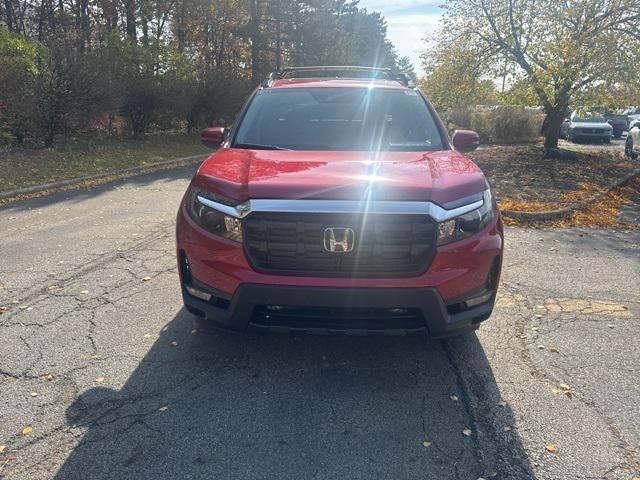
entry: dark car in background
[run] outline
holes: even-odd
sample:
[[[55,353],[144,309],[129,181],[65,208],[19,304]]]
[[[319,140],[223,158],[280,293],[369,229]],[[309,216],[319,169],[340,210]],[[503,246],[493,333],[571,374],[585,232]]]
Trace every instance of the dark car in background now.
[[[601,113],[606,122],[612,126],[613,130],[613,137],[617,139],[621,138],[623,134],[628,128],[628,118],[626,114],[618,114],[606,109]]]

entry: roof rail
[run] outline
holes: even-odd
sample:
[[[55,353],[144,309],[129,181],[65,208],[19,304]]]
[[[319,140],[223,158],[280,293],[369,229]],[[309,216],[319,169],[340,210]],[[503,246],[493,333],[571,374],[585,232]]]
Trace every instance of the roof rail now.
[[[320,77],[343,78],[358,78],[381,79],[397,81],[406,86],[411,88],[415,87],[414,83],[408,75],[400,72],[396,72],[389,68],[354,66],[306,66],[304,67],[286,67],[280,72],[271,72],[261,83],[261,88],[267,88],[271,86],[275,80],[286,78],[309,78]]]

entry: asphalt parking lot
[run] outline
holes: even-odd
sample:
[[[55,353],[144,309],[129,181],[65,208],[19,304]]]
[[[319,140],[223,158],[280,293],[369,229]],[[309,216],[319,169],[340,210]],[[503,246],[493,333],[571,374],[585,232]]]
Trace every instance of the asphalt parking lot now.
[[[581,142],[571,142],[567,140],[560,139],[558,144],[559,148],[563,149],[579,151],[598,151],[602,150],[609,151],[624,152],[627,132],[624,132],[621,138],[617,139],[612,139],[610,143],[588,142],[585,141]]]
[[[0,208],[0,305],[7,308],[0,318],[0,477],[10,479],[146,479],[169,478],[273,479],[631,479],[640,474],[640,231],[507,229],[503,275],[496,311],[476,334],[452,339],[267,336],[206,330],[182,308],[174,257],[174,227],[176,208],[193,170],[185,168],[119,181],[90,190],[64,192]]]

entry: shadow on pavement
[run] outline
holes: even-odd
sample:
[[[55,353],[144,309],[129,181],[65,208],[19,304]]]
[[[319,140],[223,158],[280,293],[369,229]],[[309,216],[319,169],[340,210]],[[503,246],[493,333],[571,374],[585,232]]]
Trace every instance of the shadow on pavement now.
[[[83,393],[67,411],[67,422],[85,433],[55,477],[59,480],[117,478],[153,479],[164,478],[278,479],[475,478],[496,471],[490,478],[534,478],[517,434],[495,433],[489,421],[500,415],[513,426],[514,420],[509,407],[498,407],[500,395],[482,348],[475,334],[450,341],[426,341],[422,338],[300,337],[233,333],[202,328],[191,315],[182,309],[166,327],[121,389],[94,388]],[[466,387],[460,369],[473,369],[478,381]],[[475,431],[470,438],[461,433],[467,426]],[[427,448],[422,443],[427,440],[434,443]]]

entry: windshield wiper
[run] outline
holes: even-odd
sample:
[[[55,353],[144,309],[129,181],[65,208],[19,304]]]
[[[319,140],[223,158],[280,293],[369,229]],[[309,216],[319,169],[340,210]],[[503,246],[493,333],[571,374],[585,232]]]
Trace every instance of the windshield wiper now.
[[[291,150],[286,148],[273,145],[258,144],[250,143],[237,143],[231,146],[234,148],[255,149],[264,150]]]

